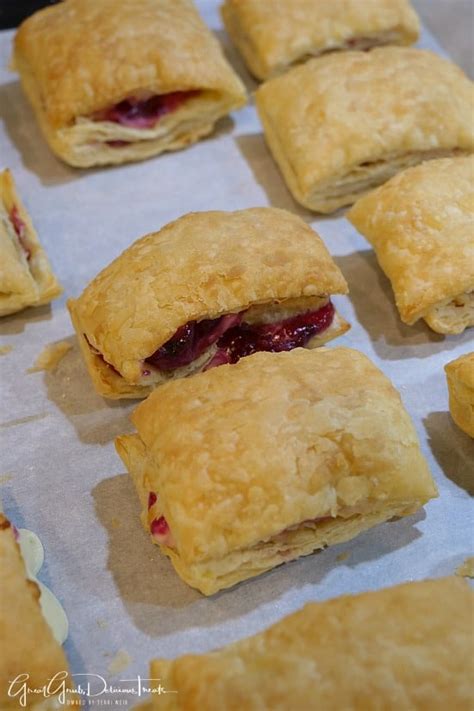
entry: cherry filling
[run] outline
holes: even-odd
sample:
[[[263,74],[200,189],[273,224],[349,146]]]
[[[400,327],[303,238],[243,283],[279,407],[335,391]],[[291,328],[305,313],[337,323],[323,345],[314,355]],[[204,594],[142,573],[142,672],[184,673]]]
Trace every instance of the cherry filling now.
[[[21,218],[18,211],[18,207],[14,206],[11,211],[9,215],[10,220],[13,226],[18,239],[19,243],[25,254],[28,261],[31,257],[31,250],[27,242],[26,234],[27,230],[27,227],[25,223]]]
[[[259,351],[287,351],[306,345],[310,339],[328,328],[333,321],[335,310],[331,300],[317,311],[303,313],[278,322],[259,324],[250,324],[243,321],[243,313],[227,315],[216,319],[190,322],[181,327],[172,338],[145,361],[159,370],[171,370],[188,365],[199,357],[213,344],[217,342],[217,351],[204,370],[227,363],[235,363],[241,358]],[[150,371],[143,371],[144,376]]]
[[[189,322],[179,329],[172,338],[156,351],[153,355],[146,359],[147,363],[161,370],[170,370],[188,365],[198,358],[228,330],[241,322],[241,314],[231,314],[214,319],[206,319],[199,322],[193,321]]]
[[[153,520],[150,525],[150,530],[152,535],[157,541],[166,545],[170,545],[170,530],[167,522],[163,515]]]
[[[114,122],[126,127],[139,128],[151,128],[165,115],[173,112],[182,106],[185,102],[199,94],[199,89],[189,91],[181,91],[160,95],[156,95],[144,100],[139,100],[132,96],[109,108],[93,115],[93,120]],[[109,141],[110,145],[120,146],[127,142],[117,141]]]
[[[304,347],[310,339],[330,326],[334,316],[334,305],[330,302],[316,311],[304,313],[279,322],[251,325],[244,322],[239,326],[229,329],[218,342],[219,349],[227,354],[229,363],[235,363],[241,358],[260,351],[273,352],[288,351],[298,347]]]

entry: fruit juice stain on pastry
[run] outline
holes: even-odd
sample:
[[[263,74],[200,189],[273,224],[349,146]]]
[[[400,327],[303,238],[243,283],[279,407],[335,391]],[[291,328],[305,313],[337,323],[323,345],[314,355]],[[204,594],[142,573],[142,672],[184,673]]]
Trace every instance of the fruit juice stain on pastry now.
[[[213,344],[217,343],[217,351],[205,369],[228,363],[236,364],[241,358],[260,351],[273,352],[286,351],[305,346],[311,338],[328,328],[332,323],[335,311],[330,299],[327,304],[315,311],[305,313],[276,322],[257,324],[246,323],[244,313],[227,315],[217,319],[210,319],[199,322],[190,322],[181,327],[169,341],[145,361],[156,368],[163,370],[186,366],[199,357]]]
[[[28,260],[31,258],[31,251],[27,243],[26,238],[26,230],[27,230],[25,222],[21,218],[18,211],[18,207],[14,206],[11,211],[9,216],[11,222],[13,226],[19,242]]]
[[[44,550],[41,542],[38,536],[30,530],[14,528],[15,536],[20,547],[21,553],[24,560],[28,578],[34,581],[39,587],[41,593],[40,600],[40,604],[43,615],[52,631],[55,638],[59,644],[63,644],[67,637],[69,625],[65,611],[58,600],[50,590],[42,583],[36,577],[42,566],[44,561]]]

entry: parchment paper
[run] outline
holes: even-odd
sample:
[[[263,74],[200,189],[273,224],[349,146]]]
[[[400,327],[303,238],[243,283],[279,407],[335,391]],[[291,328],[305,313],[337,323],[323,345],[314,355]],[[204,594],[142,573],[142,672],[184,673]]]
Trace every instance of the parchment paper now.
[[[432,576],[450,574],[472,552],[472,508],[474,443],[450,421],[443,364],[473,349],[473,332],[446,338],[434,334],[423,324],[403,326],[394,307],[392,292],[367,244],[341,215],[320,220],[294,203],[265,145],[253,103],[221,123],[213,136],[186,150],[124,167],[83,171],[68,168],[54,157],[41,136],[16,76],[7,70],[12,32],[0,34],[0,162],[10,168],[66,293],[51,305],[2,319],[0,345],[12,345],[14,350],[0,358],[1,392],[0,434],[1,438],[0,493],[6,513],[17,526],[31,529],[41,537],[47,557],[40,576],[61,600],[69,616],[70,633],[66,648],[73,673],[101,674],[108,682],[148,675],[149,658],[205,651],[259,631],[307,602]],[[114,436],[132,430],[128,418],[134,403],[109,403],[95,394],[76,345],[65,303],[67,297],[78,295],[91,278],[137,238],[190,211],[272,205],[294,211],[318,230],[350,284],[350,298],[337,298],[337,305],[353,329],[336,343],[361,349],[393,380],[415,424],[441,495],[413,517],[378,527],[349,542],[289,564],[208,599],[185,585],[142,530],[135,491],[113,447]],[[74,345],[55,371],[26,374],[45,345],[69,338]],[[251,90],[255,87],[235,51],[230,48],[217,13],[218,1],[198,2],[205,19],[225,44],[229,58]],[[420,46],[438,48],[434,40],[425,32]],[[121,701],[131,698],[117,692],[99,698]],[[112,674],[108,666],[127,668]]]

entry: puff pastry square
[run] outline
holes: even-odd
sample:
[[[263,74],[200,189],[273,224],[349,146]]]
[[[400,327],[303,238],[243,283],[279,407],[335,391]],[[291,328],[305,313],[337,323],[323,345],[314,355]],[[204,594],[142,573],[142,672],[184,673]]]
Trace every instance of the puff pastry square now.
[[[299,348],[287,353],[258,353],[241,360],[237,365],[218,368],[178,383],[169,383],[153,393],[131,416],[138,433],[116,439],[116,449],[134,480],[143,508],[142,521],[151,538],[171,560],[178,574],[190,585],[208,595],[325,546],[354,538],[358,533],[396,516],[410,515],[437,493],[418,443],[414,427],[390,381],[361,352],[346,348],[305,350]]]
[[[256,208],[233,212],[215,212],[192,213],[137,241],[93,280],[78,299],[69,301],[68,305],[88,369],[98,392],[108,398],[146,397],[156,385],[238,359],[259,350],[287,350],[297,346],[316,347],[345,332],[350,327],[332,305],[331,295],[347,293],[347,283],[319,237],[304,221],[288,212],[271,208]]]
[[[21,685],[12,686],[12,695],[8,695],[10,684],[18,675],[28,673],[29,677],[28,683],[31,688],[41,688],[58,673],[68,671],[68,665],[62,649],[56,641],[41,611],[39,603],[40,592],[37,584],[27,579],[23,560],[10,523],[0,512],[0,569],[2,573],[0,615],[0,708],[4,711],[21,709],[19,696],[15,695]],[[33,708],[37,711],[51,711],[65,707],[54,697],[47,699],[42,695],[27,694],[27,708]]]
[[[354,202],[360,196],[389,179],[399,171],[428,159],[450,156],[461,153],[472,153],[474,149],[474,85],[454,64],[428,51],[401,47],[383,47],[367,52],[347,52],[335,53],[313,60],[265,83],[256,91],[256,101],[268,145],[295,199],[303,205],[318,212],[327,213]]]
[[[398,309],[402,320],[410,326],[422,317],[433,331],[443,334],[459,334],[474,323],[474,156],[430,161],[405,171],[357,202],[348,214],[348,218],[374,247],[380,265],[392,284]]]
[[[331,51],[353,49],[364,50],[383,45],[408,45],[417,41],[419,33],[419,22],[409,0],[227,0],[222,7],[222,15],[226,29],[243,56],[251,72],[259,79],[267,79],[284,71],[291,65]]]
[[[445,369],[449,393],[449,406],[452,418],[455,422],[465,433],[474,438],[474,352],[462,356],[446,365]]]
[[[29,306],[35,306],[48,303],[62,293],[62,289],[53,273],[45,252],[40,243],[30,217],[18,195],[11,172],[7,169],[0,173],[0,316],[7,315],[21,310]]]
[[[152,696],[149,701],[136,707],[136,711],[181,711],[204,708],[208,711],[260,711],[264,710],[299,711],[310,709],[325,711],[395,709],[402,711],[426,710],[441,711],[451,707],[461,711],[469,711],[474,693],[471,662],[473,653],[472,626],[473,592],[466,581],[453,577],[402,584],[391,588],[311,603],[260,633],[206,654],[189,654],[173,660],[157,659],[151,662],[150,677],[157,679],[168,693]]]
[[[15,39],[13,65],[20,74],[23,87],[52,150],[67,163],[80,167],[121,163],[143,159],[167,151],[185,147],[211,132],[217,120],[246,103],[245,90],[240,80],[225,59],[218,43],[200,17],[191,0],[67,0],[36,13],[20,26]]]

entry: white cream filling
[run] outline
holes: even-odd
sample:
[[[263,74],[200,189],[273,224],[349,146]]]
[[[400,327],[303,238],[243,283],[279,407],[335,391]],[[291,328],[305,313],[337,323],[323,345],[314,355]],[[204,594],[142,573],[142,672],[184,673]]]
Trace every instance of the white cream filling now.
[[[27,577],[37,584],[40,590],[40,604],[43,615],[52,631],[54,637],[58,643],[62,645],[67,638],[69,626],[67,617],[65,612],[58,600],[50,590],[42,583],[36,577],[42,567],[44,560],[44,550],[41,542],[38,536],[34,533],[26,529],[18,529],[18,542],[25,565]]]

